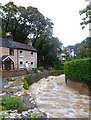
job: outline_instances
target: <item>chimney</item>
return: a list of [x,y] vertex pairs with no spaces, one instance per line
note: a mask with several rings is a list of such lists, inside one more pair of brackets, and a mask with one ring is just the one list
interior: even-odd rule
[[32,42],[33,41],[29,40],[28,45],[32,46]]
[[8,39],[12,41],[13,41],[13,35],[12,37],[11,32],[7,32],[6,35],[6,39]]

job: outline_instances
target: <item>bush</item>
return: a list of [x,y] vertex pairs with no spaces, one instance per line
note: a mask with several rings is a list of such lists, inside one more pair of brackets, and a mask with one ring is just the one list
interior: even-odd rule
[[29,86],[27,82],[24,82],[23,84],[23,88],[27,90],[29,89]]
[[51,73],[51,75],[55,76],[59,76],[59,75],[63,74],[63,71],[61,70],[53,70]]
[[38,69],[39,70],[42,72],[43,72],[44,68],[41,66],[39,66]]
[[70,61],[65,63],[64,66],[64,72],[67,78],[70,78],[68,79],[79,81],[86,82],[88,82],[86,83],[91,82],[91,58],[86,58],[84,59],[79,59]]
[[31,85],[33,81],[32,82],[32,78],[31,75],[28,75],[24,77],[24,82],[25,82],[29,85]]
[[54,67],[52,67],[56,70],[63,70],[63,65],[60,60],[58,60],[54,62]]
[[8,96],[3,96],[2,99],[2,101],[0,102],[2,106],[3,106],[8,110],[13,109],[17,109],[22,103],[23,105],[23,101],[19,98],[16,98]]
[[14,80],[10,77],[9,77],[6,79],[9,83],[9,81],[13,81]]

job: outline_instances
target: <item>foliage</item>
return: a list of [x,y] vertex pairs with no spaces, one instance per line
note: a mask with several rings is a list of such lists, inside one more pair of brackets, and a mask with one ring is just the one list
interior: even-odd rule
[[14,80],[10,77],[9,77],[6,79],[9,83],[9,81],[13,81]]
[[[71,50],[70,46],[66,46],[68,47],[64,48],[63,52],[66,56],[65,55],[66,60],[69,60],[70,58],[70,54]],[[69,52],[69,50],[70,50],[70,51]]]
[[54,64],[54,67],[52,67],[56,70],[63,70],[63,65],[60,60],[56,60]]
[[65,63],[64,66],[64,72],[67,77],[68,78],[72,80],[74,80],[78,81],[76,80],[84,82],[91,83],[91,58],[86,58],[84,59],[79,59],[70,61]]
[[14,4],[13,2],[10,2],[5,5],[4,6],[0,4],[0,9],[2,12],[0,18],[1,20],[2,18],[2,26],[1,26],[4,31],[7,32],[11,32],[13,36],[13,39],[16,41],[20,42],[24,42],[26,43],[28,39],[28,37],[29,35],[32,39],[33,37],[33,43],[34,45],[38,38],[40,38],[45,33],[51,34],[52,32],[52,26],[53,24],[50,19],[49,19],[45,17],[39,12],[37,8],[30,6],[27,7],[27,8],[20,6],[19,7]]
[[0,37],[5,37],[5,33],[1,28],[0,31]]
[[25,97],[29,96],[30,95],[26,92],[25,92],[21,95]]
[[26,75],[28,76],[25,76],[23,81],[27,83],[28,85],[32,84],[33,80],[32,82],[32,76],[30,75]]
[[[77,56],[73,57],[77,59],[78,58],[86,58],[91,57],[91,38],[89,37],[88,37],[85,39],[80,43],[78,43],[73,46],[67,46],[67,47],[70,51],[70,53],[73,49],[74,50],[74,54]],[[68,59],[67,58],[67,60],[68,60]]]
[[42,67],[47,68],[49,66],[50,67],[51,65],[51,68],[54,64],[54,61],[58,60],[57,59],[57,53],[61,53],[61,48],[62,44],[63,43],[59,42],[58,38],[53,38],[55,37],[50,36],[50,38],[48,37],[45,39],[44,40],[45,37],[39,40],[36,44],[36,48],[38,51],[38,65],[40,66],[44,66]]
[[37,117],[37,113],[33,113],[31,117],[31,120],[35,120]]
[[23,88],[27,90],[29,89],[29,86],[27,82],[24,82],[23,84]]
[[5,117],[9,117],[11,115],[9,113],[5,113],[3,112],[0,116],[0,120],[5,120]]
[[53,70],[51,73],[51,75],[56,76],[58,76],[64,73],[64,71],[62,70]]
[[91,57],[91,38],[88,37],[80,43],[75,45],[74,48],[76,56],[76,58],[84,58]]
[[16,109],[22,104],[23,104],[23,101],[21,99],[8,96],[3,96],[2,98],[1,105],[3,106],[8,110],[13,109],[11,110]]
[[86,25],[89,25],[87,24],[91,23],[91,4],[89,4],[86,6],[87,7],[79,11],[80,16],[81,15],[84,15],[83,19],[82,17],[82,22],[80,24],[82,25],[82,29],[84,29]]
[[39,66],[38,69],[38,71],[39,69],[42,73],[44,69],[43,66]]

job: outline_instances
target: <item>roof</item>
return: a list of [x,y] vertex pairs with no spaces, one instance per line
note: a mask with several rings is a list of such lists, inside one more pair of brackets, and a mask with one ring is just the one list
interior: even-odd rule
[[10,38],[0,38],[0,46],[5,47],[17,49],[21,49],[31,51],[37,52],[37,50],[33,47],[29,45],[22,43],[17,42],[9,39]]
[[14,63],[14,61],[10,56],[6,55],[4,55],[3,57],[2,55],[2,59],[1,57],[2,61],[4,61],[8,58],[10,58],[10,61],[11,59]]

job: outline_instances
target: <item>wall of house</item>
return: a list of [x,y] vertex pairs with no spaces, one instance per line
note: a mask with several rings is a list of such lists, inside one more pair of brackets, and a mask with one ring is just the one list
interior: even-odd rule
[[[28,65],[27,69],[28,67],[28,69],[37,68],[37,53],[35,52],[23,50],[20,50],[14,49],[14,56],[10,55],[9,54],[9,48],[4,47],[0,47],[0,57],[2,57],[4,55],[9,55],[14,61],[14,67],[15,69],[19,69],[20,67],[20,62],[23,62],[23,68],[27,67],[26,66],[26,61]],[[22,53],[20,57],[20,51],[23,51],[23,55]],[[33,64],[31,64],[32,61]],[[34,54],[31,54],[32,53]]]
[[9,55],[11,56],[11,57],[14,61],[14,68],[17,69],[18,69],[18,63],[17,65],[18,59],[17,52],[19,51],[16,49],[14,49],[14,56]]
[[31,57],[31,61],[35,62],[34,63],[34,68],[37,68],[37,53],[35,52],[33,52],[33,57]]
[[1,60],[2,54],[2,47],[0,45],[0,70],[2,68],[2,64]]
[[18,66],[17,65],[17,51],[18,50],[14,49],[14,56],[9,55],[9,49],[9,48],[4,47],[0,46],[0,58],[5,55],[8,55],[14,60],[14,67],[16,70]]
[[2,54],[1,56],[2,58],[2,55],[10,55],[9,54],[9,48],[4,47],[0,47],[0,51],[2,51]]
[[[28,69],[37,68],[37,53],[35,52],[23,50],[18,50],[19,61],[18,64],[20,67],[20,68],[25,67],[26,67],[26,63],[28,65],[27,68]],[[23,62],[23,65],[21,67],[20,63],[21,62]],[[31,66],[31,61],[33,64]],[[22,54],[19,52],[22,51]],[[32,53],[34,54],[31,54]]]

